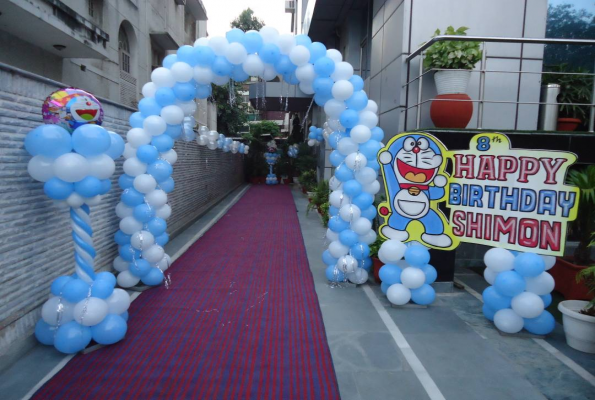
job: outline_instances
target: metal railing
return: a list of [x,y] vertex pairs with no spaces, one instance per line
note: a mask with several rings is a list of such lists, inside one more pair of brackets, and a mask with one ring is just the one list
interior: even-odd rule
[[[595,78],[593,80],[591,103],[563,103],[519,101],[521,86],[521,74],[534,75],[580,75],[594,77],[595,73],[557,72],[544,71],[540,72],[530,71],[489,70],[486,68],[487,52],[486,43],[500,43],[556,45],[586,45],[591,46],[595,45],[595,40],[570,39],[526,38],[440,35],[433,38],[418,48],[405,59],[408,68],[407,77],[408,81],[403,86],[406,90],[405,123],[406,128],[410,108],[416,108],[416,129],[420,128],[422,113],[422,106],[428,102],[437,101],[454,101],[478,103],[477,116],[477,129],[483,129],[484,103],[528,105],[590,106],[588,132],[594,132],[595,118]],[[452,71],[458,69],[443,69],[435,68],[424,71],[423,62],[425,52],[430,46],[441,41],[477,41],[483,43],[483,51],[479,69],[458,71],[469,71],[480,74],[479,79],[479,100],[430,99],[423,100],[423,82],[426,75],[434,71]],[[517,94],[517,101],[485,100],[485,82],[487,73],[519,74],[519,86]],[[417,95],[417,103],[409,106],[409,87],[414,81],[419,81]],[[419,75],[409,81],[410,65],[411,61],[418,56],[420,57],[419,68]],[[515,121],[515,130],[519,122]],[[522,67],[522,51],[520,58]],[[516,113],[518,119],[518,107]]]

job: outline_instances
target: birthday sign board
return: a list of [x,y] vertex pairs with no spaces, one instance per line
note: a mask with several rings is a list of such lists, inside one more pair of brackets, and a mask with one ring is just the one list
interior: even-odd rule
[[[379,213],[385,220],[379,231],[382,236],[403,241],[418,240],[429,247],[447,250],[455,248],[460,241],[548,255],[563,255],[568,223],[576,218],[579,198],[579,188],[564,184],[567,169],[576,161],[576,154],[561,151],[512,149],[508,136],[497,133],[478,134],[471,139],[469,150],[448,151],[438,139],[426,133],[403,133],[393,138],[379,153],[388,201],[379,206]],[[437,207],[443,201],[451,211],[450,222]],[[451,162],[452,176],[445,172],[447,162]]]

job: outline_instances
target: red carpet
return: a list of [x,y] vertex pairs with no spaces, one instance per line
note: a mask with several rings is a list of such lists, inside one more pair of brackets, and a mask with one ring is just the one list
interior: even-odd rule
[[172,275],[170,288],[160,287],[144,292],[131,306],[128,334],[124,341],[85,355],[78,355],[36,393],[36,399],[88,398],[111,399],[303,399],[339,399],[337,383],[291,192],[287,187],[256,186],[251,188],[234,207],[166,271]]

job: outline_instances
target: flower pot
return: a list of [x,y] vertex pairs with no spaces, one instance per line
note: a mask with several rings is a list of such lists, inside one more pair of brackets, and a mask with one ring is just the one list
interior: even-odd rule
[[571,347],[577,350],[589,353],[595,353],[595,317],[579,313],[588,303],[587,301],[569,300],[558,303],[558,309],[563,315],[563,323],[567,344]]
[[[430,109],[430,116],[435,126],[441,128],[457,128],[462,129],[466,127],[471,119],[473,112],[473,102],[460,100],[471,100],[467,94],[462,93],[458,94],[443,94],[436,96],[436,101],[432,101]],[[447,101],[449,100],[456,100],[454,101]]]
[[373,273],[375,281],[379,284],[382,282],[379,276],[379,273],[380,269],[384,264],[379,258],[375,257],[370,257],[372,258],[373,266]]
[[297,177],[293,177],[293,183],[297,185],[298,183],[299,185],[299,178]]
[[551,274],[555,281],[555,290],[562,294],[566,300],[589,300],[593,298],[593,294],[589,294],[587,286],[582,282],[576,283],[576,277],[578,273],[587,267],[585,266],[577,265],[566,259],[557,258],[554,266],[548,272]]
[[434,79],[438,95],[449,94],[455,94],[466,93],[468,84],[471,76],[471,70],[466,70],[462,71],[456,70],[447,70],[443,71],[436,71],[434,75]]
[[574,118],[558,118],[557,130],[560,131],[575,131],[581,123],[582,122],[580,119]]

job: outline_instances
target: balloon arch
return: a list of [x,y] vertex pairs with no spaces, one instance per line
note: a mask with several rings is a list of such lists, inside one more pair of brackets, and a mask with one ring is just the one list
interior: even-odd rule
[[[375,159],[385,133],[378,127],[377,104],[366,95],[362,78],[354,74],[354,69],[337,50],[329,49],[305,35],[280,34],[273,27],[264,27],[258,32],[233,29],[223,37],[199,38],[192,46],[186,45],[164,59],[163,65],[152,72],[151,81],[142,87],[143,98],[139,103],[139,111],[131,116],[125,153],[124,174],[118,182],[124,191],[115,212],[122,219],[116,240],[120,246],[119,256],[114,260],[114,266],[119,271],[118,284],[124,287],[134,286],[141,280],[150,286],[163,282],[163,272],[170,262],[162,247],[168,240],[165,221],[171,213],[166,194],[173,190],[172,165],[177,159],[172,140],[188,133],[176,129],[196,112],[195,99],[207,99],[211,94],[211,84],[223,85],[246,81],[251,75],[269,81],[280,75],[289,84],[297,84],[304,93],[314,95],[314,101],[323,108],[328,118],[325,136],[332,149],[331,161],[336,168],[335,175],[330,181],[330,212],[332,216],[326,236],[331,242],[323,258],[329,269],[326,274],[360,283],[366,280],[370,262],[368,245],[375,241],[376,235],[372,228],[372,221],[375,216],[374,197],[381,187],[377,179],[380,166]],[[201,145],[236,152],[247,152],[247,147],[203,129],[196,141]]]

